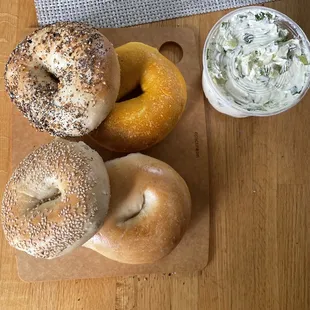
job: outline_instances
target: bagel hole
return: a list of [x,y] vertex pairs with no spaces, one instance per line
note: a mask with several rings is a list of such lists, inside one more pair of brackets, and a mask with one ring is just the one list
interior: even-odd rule
[[61,196],[61,193],[59,189],[56,189],[56,190],[53,194],[48,196],[44,198],[39,201],[38,205],[41,205],[47,202],[55,200]]
[[141,210],[142,211],[145,206],[145,195],[143,194],[142,198],[142,202],[141,206],[139,210],[135,212],[130,216],[125,219],[125,222],[130,220],[134,218],[135,217],[140,214]]
[[130,92],[119,99],[118,102],[126,101],[132,99],[136,98],[140,96],[144,93],[142,89],[140,83],[137,87]]
[[54,74],[49,71],[46,71],[48,75],[51,79],[51,80],[57,84],[59,84],[60,81],[59,78],[57,78]]
[[171,61],[176,64],[180,62],[183,57],[183,50],[181,46],[177,43],[172,41],[168,41],[161,45],[161,46],[159,49],[160,53],[170,60]]

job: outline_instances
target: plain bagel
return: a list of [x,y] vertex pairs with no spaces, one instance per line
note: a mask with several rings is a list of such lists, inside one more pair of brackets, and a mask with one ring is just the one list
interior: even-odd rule
[[166,163],[142,154],[132,154],[122,158],[113,160],[106,163],[111,185],[111,200],[108,214],[102,227],[84,246],[96,251],[109,258],[124,263],[135,264],[150,263],[160,259],[171,252],[181,240],[190,221],[191,209],[191,200],[188,188],[182,177]]
[[38,148],[26,157],[15,170],[6,187],[2,203],[1,216],[4,233],[10,245],[31,255],[37,257],[50,259],[68,253],[84,243],[96,233],[103,223],[108,210],[110,195],[109,178],[104,163],[99,154],[82,142],[70,142],[59,138]]
[[[131,42],[117,48],[116,50],[119,59],[121,71],[121,85],[117,103],[112,111],[102,124],[95,131],[91,133],[91,137],[99,144],[107,149],[117,152],[137,152],[148,148],[156,144],[162,140],[171,132],[178,122],[185,108],[187,97],[187,93],[186,84],[182,75],[177,67],[156,49],[143,43]],[[128,100],[121,99],[139,86],[140,85],[143,93],[139,96]]]
[[11,99],[19,109],[37,129],[46,131],[53,135],[64,137],[69,136],[82,136],[97,128],[110,112],[114,105],[118,94],[120,82],[120,69],[116,53],[111,43],[96,29],[82,23],[60,22],[40,29],[25,38],[15,49],[10,56],[6,66],[5,78],[6,88]]

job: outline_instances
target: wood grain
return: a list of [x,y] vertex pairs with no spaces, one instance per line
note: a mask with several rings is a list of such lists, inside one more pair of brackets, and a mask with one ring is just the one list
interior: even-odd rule
[[[211,259],[207,268],[200,272],[184,275],[165,274],[140,277],[115,278],[30,284],[24,283],[18,279],[13,251],[8,246],[0,232],[0,309],[174,309],[217,309],[221,310],[234,309],[247,310],[251,309],[300,310],[310,309],[310,247],[309,243],[310,215],[309,201],[310,197],[310,121],[310,93],[301,104],[285,113],[271,118],[237,120],[219,114],[207,105],[209,156],[211,221],[210,252]],[[0,0],[0,71],[3,72],[3,64],[15,41],[17,29],[36,26],[35,13],[32,0]],[[3,79],[0,78],[0,184],[2,189],[8,176],[10,121],[11,104],[3,91]],[[172,26],[192,28],[199,36],[201,49],[209,29],[226,11],[156,23],[142,27]],[[309,9],[310,5],[308,0],[283,0],[268,5],[285,13],[298,22],[310,37]]]

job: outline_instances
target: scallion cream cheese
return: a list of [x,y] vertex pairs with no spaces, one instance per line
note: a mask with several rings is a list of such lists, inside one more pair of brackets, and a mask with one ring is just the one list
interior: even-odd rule
[[209,44],[206,54],[208,71],[217,89],[235,106],[245,111],[272,111],[281,109],[295,101],[308,85],[310,70],[310,57],[308,49],[304,48],[303,43],[292,35],[281,23],[276,14],[257,10],[250,10],[245,14],[244,12],[235,15],[220,24]]

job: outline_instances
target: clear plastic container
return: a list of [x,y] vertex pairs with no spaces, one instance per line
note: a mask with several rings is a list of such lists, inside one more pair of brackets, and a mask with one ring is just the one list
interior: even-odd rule
[[287,110],[296,105],[303,98],[310,86],[310,75],[308,76],[304,87],[301,93],[288,104],[279,108],[268,111],[263,111],[259,110],[255,111],[249,111],[244,107],[233,104],[230,97],[225,94],[213,80],[210,74],[208,67],[207,52],[210,47],[210,43],[214,43],[218,30],[222,23],[231,20],[231,18],[238,14],[246,14],[250,12],[257,14],[257,12],[271,13],[276,15],[276,24],[287,30],[290,36],[295,39],[298,39],[307,55],[310,54],[310,44],[307,37],[303,31],[295,22],[285,15],[275,10],[264,7],[256,6],[251,7],[247,7],[236,10],[226,15],[216,23],[208,35],[203,48],[203,69],[202,84],[205,95],[213,107],[220,112],[231,116],[240,118],[252,116],[269,116],[278,114]]

